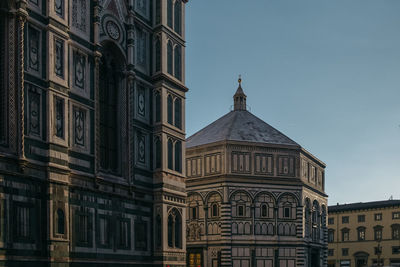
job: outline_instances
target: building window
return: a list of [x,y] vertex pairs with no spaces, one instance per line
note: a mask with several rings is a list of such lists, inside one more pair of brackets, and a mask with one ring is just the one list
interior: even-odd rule
[[176,141],[175,144],[175,171],[180,172],[182,171],[182,145],[181,141]]
[[82,245],[87,245],[87,244],[89,241],[89,216],[86,214],[78,214],[77,217],[77,234],[78,236],[77,241]]
[[182,18],[181,20],[182,14],[182,7],[181,0],[176,0],[174,7],[174,31],[179,34],[181,34],[181,24]]
[[377,255],[382,253],[382,247],[374,247],[374,254]]
[[190,207],[190,213],[191,219],[196,219],[198,218],[197,213],[197,207]]
[[395,224],[391,226],[392,230],[392,239],[400,239],[400,224]]
[[182,102],[180,98],[176,98],[175,101],[174,105],[175,107],[175,125],[177,128],[181,129],[182,125],[181,121],[182,115],[182,111],[181,113],[182,107]]
[[173,75],[173,49],[171,41],[168,41],[167,48],[167,72],[171,75]]
[[291,218],[291,207],[287,207],[289,206],[283,208],[283,217],[286,218]]
[[[129,247],[129,221],[128,221],[124,219],[120,219],[119,221],[118,219],[117,230],[117,242],[118,248],[125,249]],[[136,231],[136,236],[137,238],[138,234]]]
[[155,43],[155,71],[157,72],[161,70],[161,44],[160,39],[157,38],[156,42]]
[[162,223],[161,216],[159,215],[157,215],[156,220],[156,247],[161,247],[162,243]]
[[172,0],[167,0],[167,24],[171,29],[173,26],[173,5]]
[[100,217],[99,220],[99,242],[101,246],[109,246],[110,242],[109,234],[110,230],[110,222],[108,218],[104,217]]
[[366,228],[364,227],[358,227],[357,230],[358,241],[364,241],[365,239],[365,232]]
[[111,49],[106,49],[103,53],[100,66],[99,86],[100,118],[100,165],[103,170],[115,173],[118,172],[119,153],[118,144],[119,135],[118,128],[118,93],[120,85],[120,75],[118,71],[118,66],[120,66],[115,56],[111,53]]
[[244,216],[244,209],[245,209],[244,205],[240,204],[242,205],[237,205],[237,216],[242,217]]
[[328,220],[328,224],[330,225],[334,224],[334,218],[333,217],[329,217]]
[[376,213],[378,214],[374,214],[375,221],[381,221],[382,219],[382,213]]
[[156,24],[160,24],[161,22],[161,0],[156,0],[155,7],[155,22]]
[[328,256],[334,256],[334,249],[328,249]]
[[392,215],[392,219],[400,219],[400,212],[393,212]]
[[179,80],[183,79],[182,78],[182,66],[181,61],[182,63],[181,51],[181,47],[178,45],[176,45],[174,51],[174,60],[175,58],[174,65],[174,76]]
[[182,221],[180,213],[175,209],[169,214],[168,219],[168,245],[169,247],[182,248]]
[[374,239],[377,240],[381,240],[382,238],[382,228],[384,227],[380,226],[375,226],[374,229]]
[[358,222],[365,222],[365,215],[358,215]]
[[173,143],[171,139],[169,139],[168,142],[168,168],[172,170],[173,168]]
[[160,122],[161,120],[161,95],[159,91],[156,91],[155,96],[155,122]]
[[167,117],[168,123],[172,125],[173,123],[173,99],[171,95],[168,95],[167,100]]
[[349,216],[342,216],[342,223],[345,224],[349,223]]
[[334,231],[333,229],[329,229],[328,232],[328,242],[330,243],[334,242]]
[[57,225],[56,233],[58,234],[62,234],[62,236],[65,232],[65,218],[64,213],[62,209],[57,209],[57,215],[56,219]]
[[31,208],[30,207],[22,206],[17,206],[16,209],[16,225],[15,223],[16,231],[16,235],[17,239],[26,241],[30,239],[31,239],[31,212]]
[[161,168],[162,156],[162,148],[161,141],[159,137],[157,137],[155,141],[155,168]]
[[136,221],[135,224],[135,250],[140,251],[146,251],[147,249],[147,222],[141,221]]
[[349,229],[345,228],[346,229],[342,229],[342,241],[349,241]]
[[400,246],[392,246],[392,254],[400,254]]
[[6,37],[6,33],[5,29],[7,28],[5,22],[5,16],[1,16],[0,19],[0,144],[5,142],[5,138],[6,136],[5,132],[7,123],[6,122],[7,118],[6,113],[7,115],[7,96],[5,88],[6,88],[5,70],[7,69],[6,59],[6,45],[5,43],[7,39]]
[[214,203],[215,204],[212,204],[211,208],[212,212],[211,213],[212,217],[218,217],[218,204]]
[[268,208],[267,204],[262,204],[261,207],[261,217],[268,217]]
[[347,248],[342,248],[342,256],[348,256],[349,253],[349,249]]

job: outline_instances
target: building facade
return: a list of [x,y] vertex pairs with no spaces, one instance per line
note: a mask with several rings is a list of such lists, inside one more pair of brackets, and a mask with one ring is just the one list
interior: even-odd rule
[[327,196],[324,191],[325,183],[324,169],[326,165],[292,140],[246,110],[246,98],[239,78],[239,86],[234,97],[234,109],[230,112],[187,139],[186,147],[187,193],[187,206],[186,229],[188,267],[201,266],[213,267],[222,266],[247,267],[285,267],[304,266],[311,267],[326,266],[327,245],[326,232]]
[[185,266],[185,190],[183,155],[185,144],[185,27],[185,0],[1,0],[0,5],[0,238],[0,266]]
[[400,266],[400,200],[389,200],[387,201],[382,201],[336,205],[328,207],[328,248],[328,267],[351,267],[378,266]]

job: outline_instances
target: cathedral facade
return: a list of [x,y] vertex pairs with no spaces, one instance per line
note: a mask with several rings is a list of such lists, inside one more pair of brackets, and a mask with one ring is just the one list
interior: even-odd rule
[[327,262],[326,218],[327,214],[327,196],[324,191],[325,183],[324,170],[326,165],[295,142],[246,110],[246,96],[243,91],[239,79],[239,87],[234,97],[234,109],[230,112],[187,139],[186,147],[187,193],[187,257],[188,267],[203,266],[212,267],[223,266],[246,267],[292,267],[296,266],[313,267],[326,266]]
[[185,144],[185,30],[184,24],[186,0],[1,0],[0,6],[0,266],[184,266],[186,261],[185,189],[183,155]]

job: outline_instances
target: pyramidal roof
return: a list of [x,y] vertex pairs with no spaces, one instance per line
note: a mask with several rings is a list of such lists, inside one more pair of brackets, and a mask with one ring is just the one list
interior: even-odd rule
[[239,79],[239,87],[234,96],[234,110],[228,113],[188,138],[186,142],[186,147],[189,148],[221,141],[239,141],[261,143],[266,144],[285,145],[296,146],[300,147],[301,146],[273,127],[246,110],[246,96],[241,87],[241,79]]

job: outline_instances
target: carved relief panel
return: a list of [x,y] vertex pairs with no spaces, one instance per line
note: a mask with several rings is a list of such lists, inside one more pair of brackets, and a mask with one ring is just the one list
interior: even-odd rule
[[69,1],[70,5],[70,27],[72,32],[77,35],[85,39],[89,39],[90,37],[90,5],[89,0],[71,0]]
[[67,50],[66,41],[62,37],[51,32],[49,32],[48,46],[49,60],[48,68],[49,80],[57,83],[65,87],[68,87],[68,65]]
[[41,77],[42,71],[42,52],[41,54],[42,49],[41,40],[41,31],[35,27],[31,25],[28,26],[27,51],[27,61],[26,68],[28,72],[39,77]]
[[70,73],[69,77],[70,81],[70,87],[72,92],[86,98],[90,98],[90,83],[89,62],[87,54],[83,50],[76,48],[78,47],[71,46],[69,50],[70,50],[70,62],[73,64],[70,64]]
[[90,114],[88,109],[75,103],[70,103],[70,109],[72,112],[70,116],[70,136],[71,140],[70,143],[72,148],[80,152],[89,153],[90,151],[90,140],[89,142],[90,131],[89,127],[90,123]]

